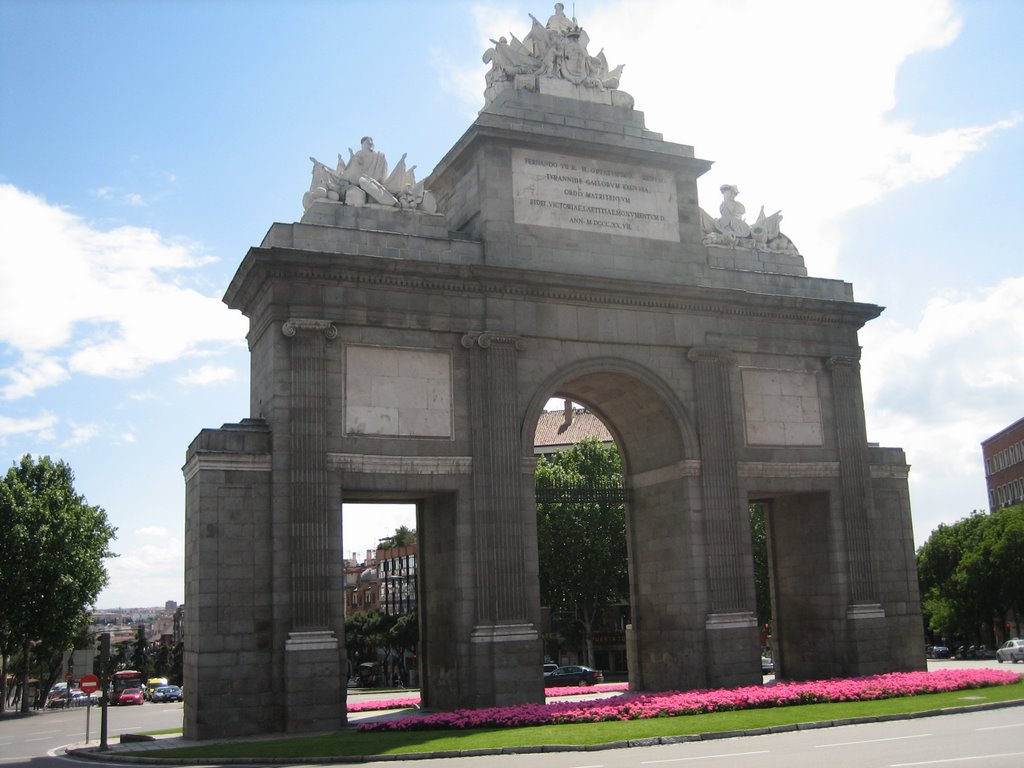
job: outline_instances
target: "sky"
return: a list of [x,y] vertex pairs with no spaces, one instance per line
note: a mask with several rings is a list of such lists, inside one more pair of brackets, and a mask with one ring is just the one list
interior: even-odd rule
[[[76,472],[76,488],[119,529],[99,608],[146,606],[183,600],[184,457],[197,432],[248,416],[247,321],[220,301],[247,248],[258,245],[272,223],[298,221],[314,155],[330,165],[368,133],[393,164],[404,153],[423,179],[465,131],[482,108],[488,39],[528,33],[531,14],[546,20],[552,4],[509,2],[340,2],[336,0],[0,0],[0,458],[9,466],[26,453],[64,459]],[[649,128],[715,163],[698,184],[702,208],[716,213],[721,183],[737,184],[747,212],[783,210],[783,229],[803,254],[810,275],[851,282],[857,300],[886,307],[860,334],[868,439],[907,450],[916,541],[988,504],[979,442],[1024,416],[1024,265],[1018,227],[1024,207],[1024,56],[1018,45],[1024,7],[1018,0],[823,2],[819,0],[632,0],[565,3],[589,34],[591,54],[603,48],[611,66],[625,64],[621,88],[632,95]],[[409,520],[407,512],[345,514],[345,551],[362,552]]]

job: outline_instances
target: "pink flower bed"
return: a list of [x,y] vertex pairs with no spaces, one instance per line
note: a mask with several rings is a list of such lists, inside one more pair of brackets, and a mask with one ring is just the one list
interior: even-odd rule
[[[412,708],[420,706],[420,697],[414,697],[380,700],[370,700],[348,704],[347,712],[359,712],[394,709]],[[545,689],[545,696],[550,698],[606,691],[628,691],[628,683],[612,683],[610,684],[600,684],[584,688],[576,687],[551,687]]]
[[359,712],[381,710],[411,708],[420,706],[420,696],[412,697],[381,700],[370,700],[348,704],[346,708],[348,712]]
[[608,683],[585,687],[572,687],[566,686],[545,688],[545,696],[551,698],[600,692],[615,691],[628,691],[628,683]]
[[626,695],[598,700],[525,705],[437,713],[406,717],[396,720],[358,725],[360,731],[452,729],[496,727],[520,727],[541,725],[641,719],[803,704],[875,700],[1019,683],[1021,676],[1012,672],[982,669],[978,670],[946,670],[931,672],[896,673],[866,677],[744,687],[745,688]]

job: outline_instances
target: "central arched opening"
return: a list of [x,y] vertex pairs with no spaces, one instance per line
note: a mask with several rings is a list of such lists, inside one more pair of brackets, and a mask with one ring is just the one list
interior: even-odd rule
[[620,452],[605,424],[584,406],[567,399],[550,401],[538,423],[534,449],[537,456],[536,489],[541,619],[546,687],[627,681],[629,675],[624,632],[630,622],[624,488]]
[[[537,395],[527,424],[533,427],[522,437],[533,452],[542,412],[552,398],[566,399],[601,423],[620,454],[624,516],[624,550],[627,579],[626,600],[606,606],[601,627],[608,627],[607,643],[595,642],[593,659],[618,675],[627,670],[631,688],[648,690],[703,686],[706,676],[704,661],[706,600],[697,441],[687,413],[661,379],[647,367],[621,361],[602,360],[572,367],[553,377]],[[539,502],[544,500],[544,488],[536,487]],[[551,663],[573,659],[552,657]]]

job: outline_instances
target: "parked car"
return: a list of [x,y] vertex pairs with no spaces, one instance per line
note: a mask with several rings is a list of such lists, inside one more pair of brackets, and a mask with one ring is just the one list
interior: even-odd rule
[[544,675],[544,681],[545,687],[564,686],[580,686],[595,685],[604,681],[603,672],[583,666],[561,666]]
[[936,645],[931,648],[931,658],[936,659],[947,659],[951,657],[951,650],[946,646]]
[[551,672],[558,668],[557,664],[550,662],[545,662],[543,665],[543,674],[546,675]]
[[183,697],[181,689],[177,686],[173,685],[166,685],[155,688],[150,695],[150,699],[153,703],[174,701],[178,702],[183,701]]
[[74,706],[87,706],[92,703],[90,696],[80,689],[71,689],[71,704]]
[[1005,642],[996,652],[996,656],[999,663],[1009,661],[1015,663],[1024,659],[1024,639],[1012,639]]
[[765,655],[761,655],[761,666],[763,675],[774,674],[774,662],[771,656]]
[[127,688],[122,691],[117,702],[119,705],[134,704],[142,705],[144,701],[144,695],[141,688]]

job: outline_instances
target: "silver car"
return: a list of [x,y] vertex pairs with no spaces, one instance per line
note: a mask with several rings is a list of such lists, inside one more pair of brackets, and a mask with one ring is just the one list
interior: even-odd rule
[[996,652],[996,656],[999,663],[1009,661],[1015,663],[1024,659],[1024,639],[1012,639],[1004,643]]

